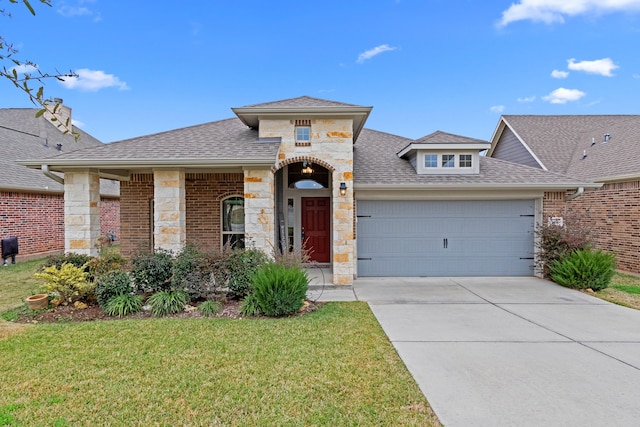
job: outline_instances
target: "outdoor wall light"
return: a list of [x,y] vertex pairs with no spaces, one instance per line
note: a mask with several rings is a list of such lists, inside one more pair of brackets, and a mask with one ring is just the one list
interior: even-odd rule
[[339,191],[341,196],[345,196],[347,192],[347,187],[345,182],[341,182],[340,184]]
[[304,163],[303,161],[303,167],[301,171],[302,175],[306,176],[310,176],[312,175],[314,171],[312,167],[311,166],[312,164],[305,161]]

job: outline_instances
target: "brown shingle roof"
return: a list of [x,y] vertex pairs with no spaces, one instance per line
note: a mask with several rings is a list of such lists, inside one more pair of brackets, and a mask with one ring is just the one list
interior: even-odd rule
[[409,139],[368,129],[364,129],[355,147],[354,154],[354,175],[355,185],[385,185],[394,184],[399,186],[406,185],[422,185],[426,187],[433,185],[508,186],[519,185],[565,185],[569,188],[578,187],[585,183],[580,180],[530,167],[491,158],[480,157],[480,173],[476,175],[418,175],[409,161],[399,158],[396,153],[410,142]]
[[471,144],[475,143],[482,144],[486,144],[489,142],[483,140],[472,138],[444,132],[439,130],[437,131],[418,139],[412,142],[423,144]]
[[[525,115],[505,115],[504,119],[549,170],[556,172],[589,180],[619,176],[640,175],[640,136],[640,115],[567,115],[547,116]],[[603,144],[604,134],[610,134],[609,143]],[[584,152],[588,155],[583,159]],[[596,142],[593,146],[592,140]]]
[[357,107],[357,105],[328,100],[306,96],[302,96],[300,97],[292,98],[271,102],[250,105],[244,106],[247,107],[282,108],[328,107],[338,107],[342,106]]
[[[73,130],[80,134],[80,139],[76,142],[73,136],[64,134],[43,117],[36,118],[37,109],[27,108],[8,108],[0,110],[0,182],[0,189],[30,191],[41,193],[48,192],[63,193],[63,186],[57,182],[47,177],[39,170],[28,169],[16,163],[16,160],[25,158],[40,159],[59,154],[67,154],[75,150],[100,147],[104,144],[75,126]],[[101,194],[115,196],[119,194],[119,184],[102,180]],[[60,151],[55,147],[59,144],[63,145]]]

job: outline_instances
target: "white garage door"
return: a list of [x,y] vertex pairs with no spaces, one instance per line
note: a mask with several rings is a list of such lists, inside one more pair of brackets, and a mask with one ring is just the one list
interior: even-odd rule
[[358,275],[363,277],[374,276],[533,276],[534,226],[534,200],[509,200],[505,201],[357,201],[357,227]]

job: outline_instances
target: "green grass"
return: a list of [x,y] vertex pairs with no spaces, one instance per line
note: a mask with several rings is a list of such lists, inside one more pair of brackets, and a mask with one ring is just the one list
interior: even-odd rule
[[41,282],[34,278],[34,274],[42,264],[46,261],[42,259],[18,263],[4,267],[0,266],[0,313],[20,306],[27,297],[40,291]]
[[155,319],[36,325],[0,341],[0,370],[3,374],[0,386],[0,419],[9,419],[12,426],[49,425],[223,425],[227,426],[302,425],[350,426],[373,425],[438,425],[426,401],[365,303],[329,303],[311,314],[296,318],[242,320],[222,319]]
[[640,286],[626,285],[612,285],[612,288],[631,294],[640,294]]

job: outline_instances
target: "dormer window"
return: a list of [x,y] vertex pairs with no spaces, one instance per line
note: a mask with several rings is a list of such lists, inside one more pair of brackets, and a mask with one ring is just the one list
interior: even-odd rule
[[424,163],[426,168],[437,168],[438,166],[438,155],[436,154],[426,154],[425,157],[425,163]]
[[459,167],[464,168],[471,168],[472,166],[472,155],[470,154],[461,154],[459,157]]
[[455,166],[455,155],[453,154],[443,154],[442,157],[442,167],[445,168],[454,168]]

